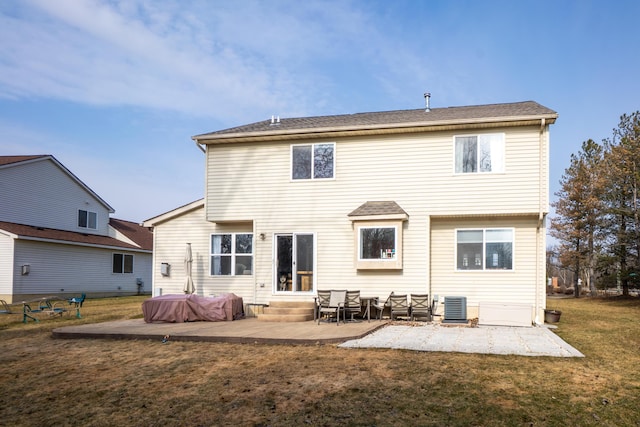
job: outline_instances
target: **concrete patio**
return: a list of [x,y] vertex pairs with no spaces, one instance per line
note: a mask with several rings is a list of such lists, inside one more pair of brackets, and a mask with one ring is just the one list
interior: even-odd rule
[[169,335],[171,340],[246,343],[288,344],[325,344],[340,343],[350,340],[361,338],[387,324],[385,320],[340,323],[340,324],[322,322],[318,325],[315,321],[297,322],[268,322],[260,321],[256,318],[246,318],[241,320],[214,322],[156,323],[145,323],[143,319],[138,319],[71,326],[54,329],[52,333],[54,338],[96,338],[161,340],[165,335]]
[[147,323],[140,319],[71,326],[54,329],[52,333],[54,338],[74,339],[83,338],[161,340],[168,335],[170,341],[192,341],[302,345],[337,344],[344,348],[386,348],[438,352],[455,352],[493,354],[509,354],[529,356],[568,357],[584,357],[584,355],[560,338],[546,326],[540,327],[520,327],[480,326],[476,327],[444,326],[438,323],[398,322],[380,320],[342,323],[338,326],[334,323],[298,322],[264,322],[252,317],[243,320],[221,322]]

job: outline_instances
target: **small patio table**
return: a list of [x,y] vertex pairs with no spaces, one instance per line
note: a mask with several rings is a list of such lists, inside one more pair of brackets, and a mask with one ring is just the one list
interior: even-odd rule
[[365,312],[368,322],[370,322],[371,302],[374,301],[378,301],[379,297],[360,297],[361,302],[364,306],[366,302],[366,305]]

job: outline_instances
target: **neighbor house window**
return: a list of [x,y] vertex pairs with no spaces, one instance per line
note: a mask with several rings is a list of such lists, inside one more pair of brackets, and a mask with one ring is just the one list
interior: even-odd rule
[[97,213],[84,210],[78,210],[78,227],[82,228],[97,229]]
[[252,274],[253,266],[253,255],[252,250],[253,238],[253,234],[249,233],[230,233],[228,234],[215,234],[211,235],[211,266],[210,275],[215,276],[242,275],[248,275]]
[[475,173],[504,172],[504,134],[480,134],[482,135],[458,136],[455,137],[455,173]]
[[113,264],[112,273],[133,273],[133,255],[128,254],[114,253],[113,256]]
[[397,227],[359,227],[359,260],[395,260],[397,255],[397,249],[396,245],[397,239]]
[[291,149],[292,179],[297,180],[322,179],[329,179],[334,177],[335,159],[335,143],[319,143],[321,144],[293,145]]
[[457,270],[513,270],[513,256],[514,234],[513,229],[474,229],[472,230],[457,230],[456,235],[457,258],[456,263]]

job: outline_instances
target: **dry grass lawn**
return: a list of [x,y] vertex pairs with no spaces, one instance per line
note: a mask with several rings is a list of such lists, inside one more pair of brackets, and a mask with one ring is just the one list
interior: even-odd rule
[[65,325],[140,317],[142,296],[87,301],[80,320],[72,317],[23,324],[21,315],[0,316],[0,425],[25,426],[81,425],[86,426],[215,426],[219,425],[252,426],[346,425],[357,426],[566,426],[640,426],[640,299],[551,299],[547,306],[563,311],[557,333],[587,357],[566,359],[472,354],[430,353],[398,350],[340,349],[334,345],[300,346],[144,341],[122,341],[91,339],[61,340],[51,338],[51,329]]

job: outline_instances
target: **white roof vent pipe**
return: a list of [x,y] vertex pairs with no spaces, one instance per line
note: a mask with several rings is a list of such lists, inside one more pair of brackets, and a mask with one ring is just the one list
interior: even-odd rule
[[280,118],[281,117],[272,115],[271,117],[271,121],[270,125],[279,125],[280,123]]
[[425,107],[425,112],[429,112],[431,110],[430,107],[430,99],[431,95],[429,92],[425,92],[424,94],[426,109]]

